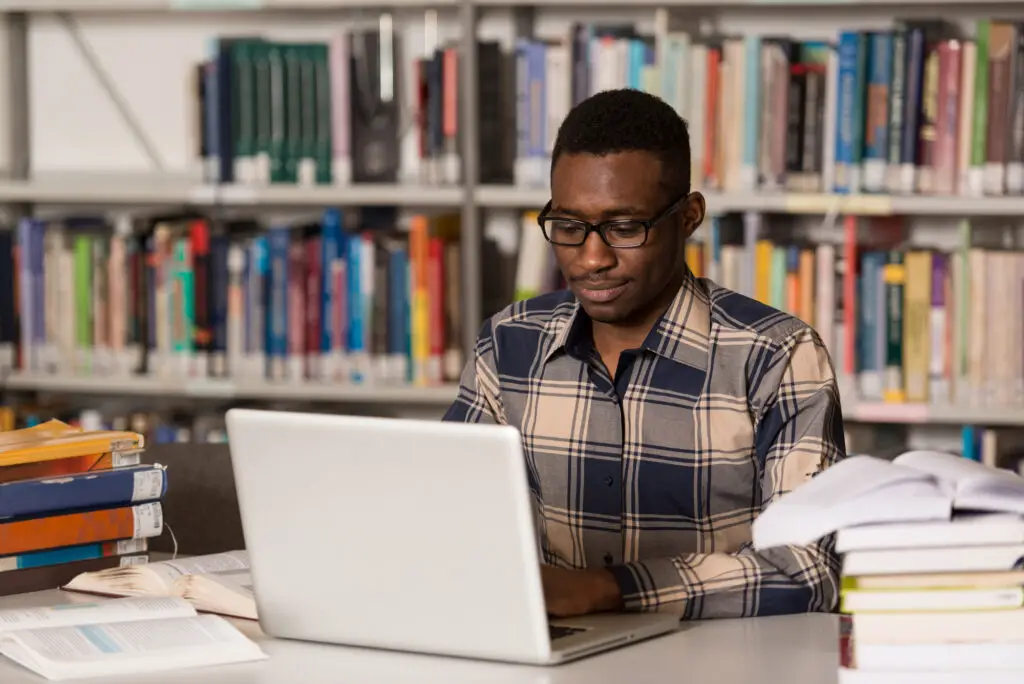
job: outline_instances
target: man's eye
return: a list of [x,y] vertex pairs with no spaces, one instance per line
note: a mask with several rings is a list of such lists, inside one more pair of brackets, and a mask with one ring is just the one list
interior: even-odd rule
[[561,233],[575,233],[580,232],[584,229],[579,225],[574,223],[568,222],[553,221],[549,223],[550,230],[555,230]]
[[624,225],[618,225],[611,228],[610,231],[617,236],[624,237],[631,237],[640,234],[644,229],[641,224],[628,224]]

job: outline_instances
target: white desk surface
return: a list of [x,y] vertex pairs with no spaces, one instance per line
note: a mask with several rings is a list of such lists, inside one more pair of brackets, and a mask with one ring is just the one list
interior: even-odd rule
[[[548,667],[524,666],[277,640],[262,635],[254,623],[235,622],[250,636],[256,639],[271,658],[262,662],[195,670],[182,670],[143,676],[134,675],[98,680],[75,680],[105,684],[464,684],[640,684],[668,682],[675,684],[833,684],[837,683],[838,627],[837,616],[817,614],[750,619],[683,623],[681,631],[560,666]],[[0,609],[46,605],[94,599],[65,592],[50,591],[0,598]],[[44,680],[0,657],[0,681],[4,684],[38,684]]]

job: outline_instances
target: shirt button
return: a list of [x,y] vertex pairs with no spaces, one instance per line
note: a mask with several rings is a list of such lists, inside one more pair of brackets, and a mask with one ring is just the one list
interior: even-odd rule
[[610,565],[612,564],[614,559],[613,558],[612,554],[608,553],[607,552],[604,556],[604,561],[606,565]]
[[605,484],[609,487],[613,486],[614,482],[614,478],[608,475],[605,479]]

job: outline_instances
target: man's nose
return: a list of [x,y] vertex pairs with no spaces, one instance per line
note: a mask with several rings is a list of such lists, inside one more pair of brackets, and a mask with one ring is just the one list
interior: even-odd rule
[[617,260],[614,250],[607,245],[596,231],[589,234],[580,249],[580,263],[587,271],[596,272],[610,269],[617,264]]

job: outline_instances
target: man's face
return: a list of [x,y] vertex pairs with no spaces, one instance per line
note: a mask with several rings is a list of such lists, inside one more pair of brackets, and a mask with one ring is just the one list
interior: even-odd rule
[[[695,193],[679,211],[659,222],[650,229],[646,243],[636,248],[611,248],[596,234],[590,234],[582,246],[552,246],[563,276],[588,315],[597,322],[625,325],[644,322],[654,307],[667,306],[666,289],[677,285],[683,257],[682,244],[703,217],[703,200]],[[633,151],[600,156],[585,154],[562,154],[552,170],[552,200],[549,215],[583,220],[594,224],[615,219],[651,219],[679,198],[667,195],[661,183],[661,161],[649,152]]]

